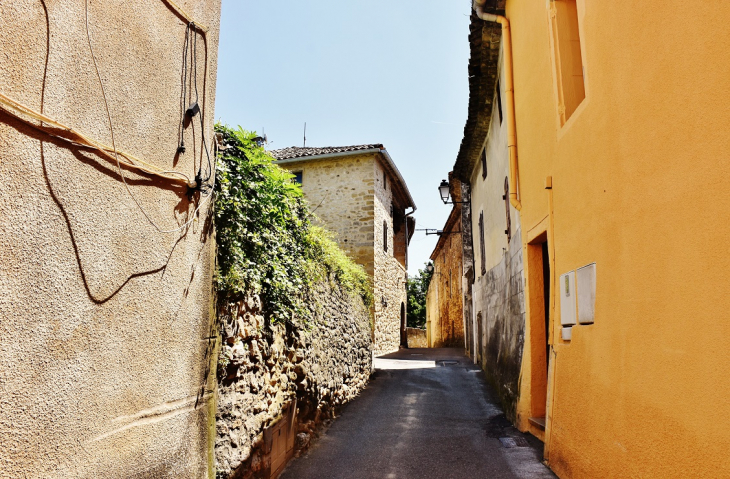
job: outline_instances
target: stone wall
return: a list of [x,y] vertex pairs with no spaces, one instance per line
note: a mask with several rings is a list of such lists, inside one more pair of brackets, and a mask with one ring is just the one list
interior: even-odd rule
[[314,213],[328,229],[336,233],[339,246],[359,264],[363,265],[371,276],[374,270],[373,259],[374,225],[373,200],[375,178],[373,169],[374,153],[361,155],[352,155],[339,157],[284,163],[279,165],[292,172],[302,172],[302,190]]
[[219,477],[267,477],[272,470],[270,441],[265,432],[280,420],[285,420],[284,408],[296,400],[296,417],[293,430],[296,434],[297,447],[306,447],[318,424],[333,415],[335,408],[353,399],[367,385],[372,365],[372,352],[370,330],[370,314],[360,298],[341,291],[334,281],[318,283],[308,302],[314,318],[308,328],[304,326],[266,325],[258,297],[250,297],[238,303],[226,305],[222,310],[224,340],[219,367],[219,392],[215,454]]
[[[0,477],[150,477],[207,478],[212,461],[215,377],[209,373],[216,345],[210,340],[213,314],[211,288],[215,242],[205,206],[196,213],[198,195],[165,180],[124,169],[131,196],[117,170],[117,165],[96,151],[56,139],[0,111],[0,323]],[[195,176],[202,154],[199,118],[186,129],[187,153],[177,156],[181,111],[183,52],[187,22],[163,0],[89,1],[88,30],[105,92],[103,96],[87,40],[85,1],[0,0],[0,92],[109,146],[113,142],[105,102],[109,108],[116,147],[157,166]],[[180,0],[180,5],[209,30],[206,41],[197,33],[197,81],[207,141],[212,140],[217,61],[220,0]],[[135,199],[161,230],[181,229],[164,234],[156,229],[135,204]]]
[[431,322],[431,336],[430,347],[455,347],[464,345],[464,328],[462,282],[463,273],[461,227],[461,205],[455,205],[444,227],[443,232],[430,258],[434,265],[434,272],[432,282],[438,290],[437,301],[438,312],[436,319]]
[[[382,164],[378,160],[373,166],[375,173],[374,196],[375,194],[374,209],[375,238],[374,245],[374,299],[375,303],[374,346],[376,354],[386,354],[397,350],[402,342],[401,333],[401,324],[406,313],[407,296],[406,285],[406,269],[395,255],[394,240],[398,235],[394,234],[394,227],[398,227],[401,233],[405,228],[404,217],[400,215],[401,224],[394,224],[395,215],[391,216],[391,210],[405,211],[402,206],[394,203],[392,187],[394,180],[390,175],[386,174]],[[384,225],[387,230],[384,236]],[[406,240],[403,235],[400,240]]]
[[511,420],[515,421],[518,396],[519,379],[524,344],[525,314],[523,261],[520,230],[511,240],[509,250],[502,260],[475,284],[474,293],[474,302],[482,318],[482,335],[478,338],[478,349],[481,365],[491,382],[495,385],[507,415]]
[[427,333],[426,329],[412,328],[407,328],[408,348],[428,348]]
[[[337,233],[337,242],[356,262],[364,266],[373,279],[374,301],[374,322],[373,327],[374,349],[377,355],[396,351],[402,342],[401,333],[401,319],[405,317],[406,299],[406,247],[405,207],[394,202],[392,187],[396,180],[384,167],[384,160],[379,152],[360,155],[347,155],[330,158],[295,161],[287,161],[279,165],[292,172],[302,172],[302,187],[304,194],[312,209],[327,228]],[[383,234],[384,222],[387,230],[387,239]]]

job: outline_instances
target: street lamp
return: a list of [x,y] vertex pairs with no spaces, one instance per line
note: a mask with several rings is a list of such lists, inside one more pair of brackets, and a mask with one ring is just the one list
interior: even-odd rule
[[470,201],[453,201],[449,202],[450,190],[450,186],[448,182],[444,178],[438,188],[441,199],[444,204],[468,204]]

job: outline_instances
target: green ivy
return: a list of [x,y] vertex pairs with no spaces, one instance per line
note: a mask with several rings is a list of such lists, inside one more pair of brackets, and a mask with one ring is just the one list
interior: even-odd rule
[[331,274],[344,289],[353,294],[359,294],[369,304],[373,300],[368,277],[363,268],[352,261],[334,242],[332,234],[312,224],[313,217],[303,196],[300,186],[292,182],[293,175],[272,163],[273,159],[256,140],[256,133],[217,124],[215,128],[220,146],[217,161],[215,203],[215,218],[218,252],[217,270],[215,279],[219,300],[223,302],[239,299],[249,293],[259,294],[264,302],[264,308],[273,323],[290,321],[296,317],[307,321],[306,293],[313,282]]

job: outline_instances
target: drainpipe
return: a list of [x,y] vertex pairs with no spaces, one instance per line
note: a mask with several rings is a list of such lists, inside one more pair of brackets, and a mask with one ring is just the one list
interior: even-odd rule
[[510,184],[509,191],[510,202],[514,208],[521,211],[521,203],[518,197],[518,182],[516,129],[514,91],[511,38],[509,21],[506,17],[499,15],[484,12],[483,7],[487,0],[473,0],[473,7],[478,18],[488,22],[500,23],[502,30],[502,38],[504,49],[505,85],[506,99],[508,118],[507,126],[508,132],[508,141]]

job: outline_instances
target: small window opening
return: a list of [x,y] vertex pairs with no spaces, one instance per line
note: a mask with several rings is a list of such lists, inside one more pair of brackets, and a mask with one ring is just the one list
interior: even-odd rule
[[483,212],[480,212],[479,221],[479,226],[480,248],[480,253],[481,273],[482,275],[486,274],[486,261],[485,254],[484,223]]
[[509,181],[508,177],[505,177],[504,188],[504,194],[503,199],[505,203],[506,211],[506,226],[505,233],[507,236],[507,240],[509,244],[511,237],[511,220],[510,211],[509,188]]
[[502,100],[501,97],[501,89],[499,80],[498,79],[496,86],[496,93],[498,110],[500,125],[502,124],[503,120]]
[[383,221],[383,243],[384,251],[388,253],[388,228],[387,221]]
[[301,171],[297,172],[294,172],[294,178],[291,180],[295,183],[301,185],[303,184],[303,172]]
[[481,178],[486,179],[488,171],[487,170],[487,158],[486,147],[484,147],[481,154],[482,177]]
[[584,69],[582,58],[578,16],[576,0],[551,0],[550,7],[550,14],[553,50],[553,60],[558,93],[558,108],[562,127],[585,98]]

